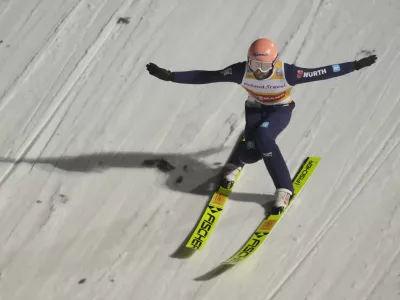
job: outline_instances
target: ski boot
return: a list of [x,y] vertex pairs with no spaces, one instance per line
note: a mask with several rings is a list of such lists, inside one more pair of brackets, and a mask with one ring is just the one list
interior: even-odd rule
[[271,214],[278,215],[282,213],[288,205],[291,197],[292,196],[292,192],[290,190],[282,188],[278,188],[280,189],[277,189],[275,195],[276,195],[276,199],[273,205],[272,209]]
[[243,166],[235,166],[237,165],[231,163],[227,163],[223,169],[222,172],[222,178],[220,184],[220,186],[226,189],[232,189],[235,182],[235,180],[238,174],[243,168]]

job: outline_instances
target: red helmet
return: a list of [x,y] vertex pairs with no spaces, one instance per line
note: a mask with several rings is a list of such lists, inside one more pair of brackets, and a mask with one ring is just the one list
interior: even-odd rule
[[249,66],[251,70],[255,71],[259,69],[263,72],[268,72],[273,66],[277,58],[278,54],[278,50],[276,44],[272,41],[265,38],[261,38],[254,41],[251,45],[248,51],[248,60]]

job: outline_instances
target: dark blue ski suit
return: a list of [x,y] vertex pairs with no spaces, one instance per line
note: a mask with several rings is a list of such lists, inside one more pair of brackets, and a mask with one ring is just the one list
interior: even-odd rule
[[[295,104],[289,95],[292,87],[298,84],[334,78],[355,71],[354,62],[348,62],[316,68],[304,68],[279,61],[278,67],[274,67],[271,77],[257,82],[252,79],[246,62],[235,63],[222,70],[211,71],[199,70],[179,72],[172,72],[172,81],[176,83],[189,84],[203,84],[221,82],[233,82],[241,85],[250,93],[245,105],[246,124],[245,131],[245,142],[241,143],[232,157],[231,162],[237,165],[243,165],[263,160],[276,188],[285,188],[293,192],[291,177],[284,159],[276,142],[276,138],[289,124]],[[279,85],[269,84],[268,80],[275,77],[280,81]],[[263,88],[270,93],[262,93]],[[274,88],[279,92],[271,93]]]

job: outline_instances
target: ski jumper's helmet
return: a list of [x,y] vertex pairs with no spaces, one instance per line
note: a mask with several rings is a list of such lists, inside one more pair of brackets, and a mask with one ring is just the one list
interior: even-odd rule
[[255,71],[259,69],[263,72],[267,72],[271,70],[278,56],[278,50],[276,44],[271,40],[265,38],[261,38],[254,41],[249,48],[248,53],[248,64],[251,70]]

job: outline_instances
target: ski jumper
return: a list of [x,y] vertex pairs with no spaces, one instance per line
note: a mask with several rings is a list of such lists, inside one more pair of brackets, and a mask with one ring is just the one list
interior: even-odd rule
[[257,80],[245,62],[235,63],[222,70],[211,71],[199,70],[179,72],[173,72],[172,81],[176,83],[189,84],[204,84],[220,82],[230,82],[240,84],[248,93],[248,97],[245,103],[246,124],[245,129],[245,142],[241,143],[232,157],[231,162],[238,166],[263,160],[276,188],[284,188],[290,190],[293,194],[293,187],[290,174],[287,166],[279,148],[275,141],[278,136],[289,124],[295,104],[290,94],[293,87],[298,84],[328,79],[344,75],[354,71],[354,62],[348,62],[316,68],[304,68],[278,60],[275,65],[271,74],[267,79]]

